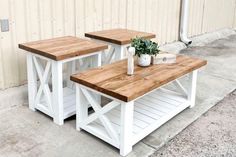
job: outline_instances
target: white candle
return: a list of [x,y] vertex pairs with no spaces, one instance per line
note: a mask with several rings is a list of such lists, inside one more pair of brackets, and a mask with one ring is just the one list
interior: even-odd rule
[[135,53],[135,48],[133,47],[129,47],[128,50],[128,58],[127,73],[129,75],[133,75],[134,73],[134,60],[133,56]]

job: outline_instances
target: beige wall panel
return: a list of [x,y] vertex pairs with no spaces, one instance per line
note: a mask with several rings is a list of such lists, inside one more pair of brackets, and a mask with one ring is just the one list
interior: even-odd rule
[[75,14],[76,22],[76,35],[80,37],[84,37],[84,33],[87,32],[99,30],[106,29],[121,27],[125,28],[126,26],[126,9],[127,5],[126,4],[126,0],[76,0],[76,16]]
[[119,4],[119,0],[112,0],[110,5],[111,7],[110,6],[111,11],[110,15],[111,19],[111,28],[115,28],[119,27],[119,11],[120,7]]
[[204,13],[203,20],[203,24],[202,33],[215,31],[216,30],[221,28],[232,27],[233,22],[234,18],[235,8],[235,0],[205,0]]
[[199,34],[203,33],[202,32],[203,19],[204,11],[204,1],[206,0],[190,0],[189,9],[189,27],[188,34],[189,36],[193,36]]
[[35,40],[39,40],[41,37],[41,30],[40,25],[41,27],[40,14],[39,9],[38,0],[26,0],[27,10],[27,17],[28,15],[27,19],[29,35],[28,38],[30,41]]
[[64,34],[66,35],[70,35],[74,36],[76,35],[76,31],[75,24],[76,24],[75,19],[75,0],[64,0],[64,24],[65,22],[64,27]]
[[41,38],[45,39],[50,38],[54,37],[53,36],[53,24],[52,11],[53,13],[52,8],[52,1],[50,0],[40,0],[38,1],[39,3],[40,21]]
[[[85,20],[86,22],[85,17],[85,0],[76,0],[75,3],[76,9],[75,13],[76,13],[75,17],[76,15],[76,35],[81,37],[84,36],[85,28]],[[99,1],[101,0],[96,0]],[[102,7],[97,7],[100,8]]]
[[59,36],[70,35],[75,35],[75,4],[74,6],[75,0],[13,0],[0,0],[0,19],[9,19],[10,25],[10,32],[0,32],[0,89],[2,89],[20,85],[26,82],[26,66],[25,53],[21,50],[18,49],[18,44],[24,42],[55,37]]
[[112,10],[111,7],[113,3],[116,3],[114,2],[118,0],[103,0],[103,29],[109,29],[113,27],[111,27],[112,25],[111,26],[112,20],[112,12],[116,11],[114,10]]
[[96,15],[94,11],[94,3],[93,5],[94,1],[92,0],[85,0],[85,31],[93,31],[95,29],[95,25],[94,21],[96,20],[94,20]]
[[[10,86],[14,86],[18,84],[19,82],[18,60],[18,58],[16,54],[14,45],[15,41],[13,37],[13,32],[9,31],[11,32],[1,32],[1,44],[2,62],[1,62],[3,69],[3,77],[4,81],[4,85],[3,85],[5,88],[5,85]],[[2,19],[7,19],[11,18],[12,19],[10,22],[10,29],[16,28],[15,27],[14,18],[15,18],[13,14],[12,13],[13,9],[11,3],[12,5],[12,1],[6,0],[2,0],[1,2],[1,6],[5,6],[1,8],[0,17]]]
[[53,25],[53,36],[56,37],[63,36],[65,32],[65,27],[64,23],[65,21],[64,6],[65,8],[64,4],[64,0],[52,0],[52,7],[53,5],[52,9]]
[[[0,89],[3,89],[4,87],[4,77],[3,73],[4,75],[3,70],[3,66],[2,62],[3,64],[2,52],[2,48],[1,39],[0,41]],[[1,32],[0,34],[0,39],[1,37]]]
[[119,26],[122,28],[126,28],[127,26],[127,8],[128,10],[127,6],[128,8],[127,2],[128,4],[129,0],[119,0],[119,16],[118,14],[119,18]]
[[233,28],[236,28],[236,0],[235,1],[235,11],[233,24]]
[[[12,52],[15,52],[17,57],[17,63],[18,71],[16,74],[18,73],[19,78],[17,84],[22,84],[26,82],[26,76],[27,76],[25,54],[22,50],[18,49],[18,43],[22,43],[26,41],[27,41],[27,31],[25,28],[27,27],[26,20],[26,12],[25,1],[23,0],[19,0],[12,3],[12,11],[11,9],[12,17],[12,21],[13,25],[12,30],[12,47],[14,47],[14,51]],[[13,77],[15,77],[14,75]]]
[[5,85],[4,80],[4,74],[3,59],[3,54],[2,50],[3,52],[2,47],[2,40],[3,36],[2,38],[2,32],[0,32],[0,89],[3,89],[4,87],[4,83]]
[[161,44],[177,40],[178,38],[179,22],[180,4],[180,0],[145,0],[147,1],[139,0],[129,0],[127,6],[127,28],[134,29],[142,31],[146,31],[155,33],[157,34],[157,38],[156,40]]

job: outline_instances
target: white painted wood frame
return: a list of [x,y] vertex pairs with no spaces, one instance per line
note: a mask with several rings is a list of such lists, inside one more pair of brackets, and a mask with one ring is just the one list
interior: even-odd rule
[[[179,113],[188,107],[193,107],[195,103],[197,76],[197,69],[189,74],[189,84],[187,91],[178,80],[172,81],[171,83],[175,84],[180,91],[181,92],[176,92],[163,88],[164,86],[161,87],[143,95],[130,102],[124,102],[100,92],[80,84],[76,84],[76,113],[77,117],[76,122],[76,128],[80,131],[81,129],[86,131],[101,139],[119,149],[120,149],[120,155],[125,156],[132,151],[132,147],[138,142],[155,130]],[[97,102],[96,99],[92,93],[99,94],[112,100],[105,105],[102,105]],[[87,108],[88,102],[94,110],[94,113],[88,113]]]
[[27,70],[28,86],[28,96],[29,108],[34,111],[35,111],[35,106],[34,102],[37,91],[36,88],[37,90],[37,78],[35,70],[34,71],[35,67],[33,61],[33,55],[31,53],[27,53]]
[[[44,113],[53,118],[54,122],[59,125],[63,125],[65,119],[75,114],[76,112],[75,91],[73,87],[73,83],[69,80],[71,74],[75,73],[76,71],[75,61],[88,57],[92,57],[92,67],[96,67],[101,66],[101,52],[97,52],[87,55],[79,56],[59,61],[52,60],[43,56],[27,52],[27,62],[28,92],[29,108],[34,111],[38,110]],[[66,78],[67,86],[63,88],[63,64],[68,64],[67,69],[67,74]],[[49,83],[51,79],[52,85],[51,89]],[[100,96],[97,96],[97,101],[100,101]]]

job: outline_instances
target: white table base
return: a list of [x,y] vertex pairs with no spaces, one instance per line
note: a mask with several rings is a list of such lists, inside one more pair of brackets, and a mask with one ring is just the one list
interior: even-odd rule
[[[92,67],[96,67],[101,65],[101,52],[97,52],[92,54],[80,56],[60,61],[56,61],[36,54],[31,53],[27,53],[27,62],[28,84],[28,90],[29,108],[34,111],[38,110],[44,113],[53,118],[54,122],[59,125],[63,125],[65,119],[75,114],[76,109],[75,104],[75,92],[73,89],[72,83],[69,79],[71,74],[75,73],[76,68],[75,65],[75,61],[82,58],[89,57],[93,57]],[[63,88],[63,64],[68,63],[67,80],[67,87]],[[53,84],[51,89],[49,85],[50,81]],[[43,60],[46,64],[42,63]]]
[[[86,87],[82,85],[76,84],[76,105],[77,117],[76,126],[77,130],[83,129],[119,149],[120,149],[120,155],[125,156],[132,151],[132,146],[165,123],[179,113],[188,107],[193,107],[195,103],[196,86],[197,76],[197,70],[196,70],[189,74],[189,86],[187,91],[178,80],[172,81],[181,92],[175,92],[162,88],[160,88],[146,94],[145,95],[130,102],[123,102],[105,94],[96,91],[90,88]],[[93,92],[111,99],[111,102],[102,107],[91,94]],[[89,101],[91,105],[95,112],[91,114],[88,114],[87,105]]]

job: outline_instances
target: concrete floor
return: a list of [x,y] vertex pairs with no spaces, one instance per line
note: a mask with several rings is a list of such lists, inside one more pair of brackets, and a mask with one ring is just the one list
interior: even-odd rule
[[[77,132],[75,129],[75,121],[74,117],[66,121],[65,125],[61,126],[55,125],[52,121],[52,119],[38,112],[33,112],[28,109],[27,105],[19,106],[14,106],[14,105],[7,109],[3,109],[0,105],[0,156],[9,157],[34,157],[38,156],[43,157],[62,157],[66,156],[75,157],[88,157],[92,156],[101,157],[114,157],[119,156],[118,150],[85,132]],[[199,75],[196,106],[192,109],[187,109],[154,132],[142,141],[135,145],[132,152],[127,157],[144,157],[152,154],[167,142],[174,137],[213,106],[236,88],[236,43],[236,35],[228,38],[219,40],[205,46],[189,48],[181,52],[186,54],[200,57],[208,60],[208,66],[200,71]],[[185,77],[181,80],[185,83]]]
[[235,91],[229,95],[222,101],[212,108],[206,113],[179,134],[159,150],[149,157],[190,157],[188,156],[195,157],[213,157],[211,156],[218,157],[236,157],[236,91]]

